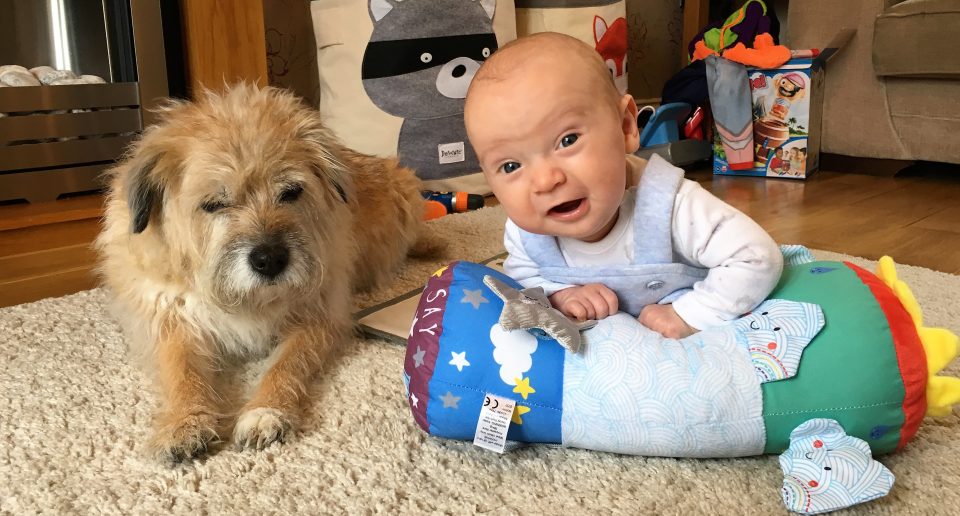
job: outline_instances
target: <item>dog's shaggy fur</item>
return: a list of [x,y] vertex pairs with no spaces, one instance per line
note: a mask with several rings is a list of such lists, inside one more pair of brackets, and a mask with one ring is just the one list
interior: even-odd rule
[[163,110],[161,123],[146,130],[123,162],[113,169],[103,231],[97,240],[103,280],[115,299],[116,312],[133,350],[139,351],[149,371],[155,372],[164,402],[151,445],[161,459],[176,462],[204,454],[231,421],[213,381],[225,358],[272,355],[272,365],[237,417],[232,434],[235,444],[259,449],[283,438],[296,423],[307,385],[332,347],[344,341],[352,327],[350,290],[372,286],[395,270],[419,236],[423,209],[419,182],[410,170],[391,160],[362,155],[342,147],[322,125],[319,115],[282,90],[238,84],[222,94],[207,93],[195,103],[172,103]]

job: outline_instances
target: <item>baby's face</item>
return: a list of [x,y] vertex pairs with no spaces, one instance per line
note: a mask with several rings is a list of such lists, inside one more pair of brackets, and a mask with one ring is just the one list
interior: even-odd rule
[[[598,240],[608,233],[613,224],[625,191],[626,171],[626,153],[636,151],[636,108],[629,96],[621,97],[618,105],[612,96],[603,96],[589,81],[561,69],[554,68],[537,73],[525,73],[496,82],[486,82],[471,90],[467,116],[467,130],[489,184],[508,215],[520,228],[533,233],[567,237],[588,241]],[[622,116],[622,106],[633,113]]]

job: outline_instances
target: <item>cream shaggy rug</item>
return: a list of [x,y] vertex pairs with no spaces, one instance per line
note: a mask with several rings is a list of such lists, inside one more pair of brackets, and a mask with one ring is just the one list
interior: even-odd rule
[[[394,344],[357,338],[319,381],[303,427],[288,442],[257,453],[224,449],[202,462],[171,470],[152,462],[143,451],[156,401],[143,375],[126,359],[121,335],[105,308],[105,293],[100,289],[0,310],[0,514],[232,514],[289,513],[318,514],[409,513],[584,514],[784,514],[779,495],[781,477],[775,456],[727,460],[681,460],[621,456],[573,449],[527,448],[500,456],[467,443],[443,441],[425,435],[415,425],[405,402],[401,373],[404,350]],[[957,414],[925,422],[915,440],[902,453],[881,459],[898,477],[890,496],[850,511],[856,514],[960,514],[960,421]],[[391,286],[357,300],[358,307],[370,305],[419,287],[439,264],[456,258],[479,260],[500,252],[503,212],[497,207],[449,217],[432,223],[438,236],[451,242],[446,257],[432,262],[411,262]],[[960,277],[902,265],[899,273],[913,288],[931,325],[960,330]],[[241,378],[252,383],[263,362],[249,368]],[[818,251],[819,258],[850,258]],[[954,363],[949,372],[960,376],[960,367]],[[852,259],[873,269],[871,261]]]

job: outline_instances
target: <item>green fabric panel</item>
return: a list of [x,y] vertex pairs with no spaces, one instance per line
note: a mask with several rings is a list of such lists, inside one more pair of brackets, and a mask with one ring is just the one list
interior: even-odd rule
[[721,53],[723,49],[719,48],[720,30],[715,28],[709,30],[704,33],[704,42],[707,47],[713,50]]
[[[792,430],[811,418],[828,418],[838,420],[847,433],[865,440],[875,454],[892,452],[896,449],[904,419],[902,408],[905,392],[888,323],[874,296],[851,269],[839,262],[815,262],[785,269],[780,283],[770,297],[820,304],[825,316],[825,326],[804,351],[796,378],[762,384],[767,442],[765,453],[780,453],[787,448]],[[836,270],[823,272],[828,267]]]

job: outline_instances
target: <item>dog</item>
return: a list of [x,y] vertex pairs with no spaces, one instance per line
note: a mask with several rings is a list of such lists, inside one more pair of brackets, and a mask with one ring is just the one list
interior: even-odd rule
[[160,109],[160,122],[146,130],[109,174],[103,229],[95,244],[102,260],[98,268],[128,342],[157,381],[163,402],[149,447],[160,459],[174,464],[204,455],[220,438],[229,418],[216,387],[216,376],[227,358],[271,357],[271,365],[234,421],[233,440],[238,447],[261,449],[286,437],[295,426],[311,380],[330,353],[352,333],[351,291],[371,288],[389,276],[412,250],[431,251],[421,238],[423,202],[418,178],[395,160],[366,156],[343,147],[323,125],[319,115],[285,90],[242,84],[229,87],[223,94],[205,92],[196,102],[174,101]]

